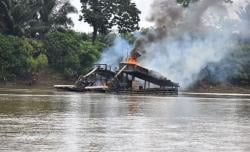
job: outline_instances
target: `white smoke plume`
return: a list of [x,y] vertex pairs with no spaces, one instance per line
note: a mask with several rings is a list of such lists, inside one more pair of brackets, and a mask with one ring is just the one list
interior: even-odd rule
[[123,61],[131,51],[132,50],[132,46],[125,40],[121,37],[119,36],[118,35],[114,41],[114,45],[111,47],[104,50],[100,60],[99,59],[98,63],[111,65],[113,67],[117,67],[121,61]]
[[241,27],[239,28],[238,28],[240,35],[245,38],[249,38],[250,36],[250,29],[249,31],[250,23],[250,0],[249,1],[247,4],[247,5],[240,6],[240,7],[239,11],[236,12],[238,16],[241,21],[242,22],[238,22],[237,24],[237,27]]
[[200,0],[199,2],[192,4],[187,8],[183,8],[182,6],[176,4],[176,0],[154,0],[152,7],[152,14],[150,21],[155,23],[156,33],[158,29],[164,29],[165,33],[156,34],[156,41],[148,41],[138,48],[134,49],[144,52],[139,61],[141,65],[160,72],[173,81],[180,83],[181,87],[186,88],[188,87],[198,80],[200,72],[211,63],[218,63],[229,54],[233,51],[234,46],[236,42],[233,37],[233,27],[228,25],[230,18],[230,13],[227,5],[233,5],[231,4],[225,4],[223,0]]
[[[139,51],[142,55],[139,59],[139,64],[145,67],[159,72],[173,81],[179,83],[182,88],[186,88],[190,86],[200,79],[201,72],[206,68],[213,69],[208,66],[213,65],[218,63],[227,65],[228,69],[230,69],[230,63],[223,63],[225,58],[233,52],[237,43],[235,36],[235,34],[245,30],[246,25],[238,16],[238,19],[232,18],[235,14],[239,16],[237,13],[237,9],[231,9],[235,7],[235,3],[225,3],[225,0],[200,0],[196,3],[192,3],[189,7],[184,8],[176,3],[176,0],[154,0],[151,9],[152,13],[149,20],[155,24],[154,28],[150,30],[148,34],[143,36],[139,36],[135,43],[133,49],[130,45],[120,38],[116,39],[114,46],[106,50],[100,63],[105,63],[113,65],[117,65],[122,58],[126,57],[126,53],[128,49],[132,49],[131,56],[135,52]],[[224,80],[223,71],[216,76]],[[240,0],[242,5],[247,4],[248,0]],[[250,7],[240,5],[246,9]]]

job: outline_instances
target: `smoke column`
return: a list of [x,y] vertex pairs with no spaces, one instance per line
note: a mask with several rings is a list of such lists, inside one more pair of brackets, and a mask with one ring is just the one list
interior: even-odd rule
[[98,63],[103,64],[107,64],[113,66],[111,67],[115,67],[118,66],[120,62],[124,60],[124,57],[125,59],[128,53],[129,55],[132,49],[132,46],[125,40],[119,36],[118,35],[114,41],[114,45],[111,47],[104,50],[100,60],[99,59]]
[[231,4],[225,4],[223,0],[201,0],[198,2],[191,4],[188,8],[184,8],[180,5],[177,5],[176,0],[154,0],[152,7],[150,21],[154,22],[156,29],[152,31],[147,35],[138,39],[134,46],[133,52],[138,51],[143,52],[141,57],[139,59],[140,64],[148,68],[156,70],[165,75],[172,80],[179,83],[183,88],[187,88],[198,80],[200,72],[211,63],[218,63],[232,52],[236,42],[233,38],[232,28],[226,24],[230,20],[227,5]]
[[[139,35],[133,47],[132,47],[124,40],[119,37],[115,40],[113,47],[106,49],[99,63],[105,63],[113,65],[118,65],[122,58],[126,57],[126,52],[131,49],[132,50],[131,55],[133,56],[134,53],[139,52],[142,56],[138,58],[139,64],[147,68],[157,71],[166,76],[170,79],[180,84],[181,87],[185,89],[194,84],[197,80],[202,79],[201,73],[205,68],[214,69],[210,65],[218,64],[223,66],[227,65],[228,74],[234,65],[226,60],[224,59],[234,53],[237,42],[235,38],[235,33],[242,35],[248,28],[249,22],[247,19],[247,23],[243,22],[241,18],[249,17],[250,11],[246,12],[250,6],[242,6],[242,9],[244,16],[240,17],[242,13],[237,13],[238,9],[232,9],[237,2],[232,3],[227,3],[223,0],[199,0],[198,2],[190,4],[189,8],[184,8],[176,3],[176,0],[154,0],[154,1],[151,7],[151,16],[149,17],[149,21],[153,22],[155,26],[145,35]],[[216,77],[223,81],[226,77],[223,72],[219,73],[215,72]],[[249,0],[240,0],[239,3],[243,4],[247,4]],[[233,15],[238,17],[232,18]]]

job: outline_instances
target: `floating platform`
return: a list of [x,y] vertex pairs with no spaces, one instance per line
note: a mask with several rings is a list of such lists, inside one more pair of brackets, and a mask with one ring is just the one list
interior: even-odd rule
[[79,88],[75,85],[54,85],[54,89],[55,88],[59,90],[66,91],[73,91],[80,92],[83,90]]
[[108,65],[104,64],[96,64],[93,68],[88,74],[80,76],[74,85],[55,85],[54,88],[61,90],[68,91],[83,92],[114,93],[118,94],[153,95],[178,95],[178,91],[179,85],[175,83],[163,76],[157,72],[149,70],[134,63],[121,63],[119,69],[113,71]]
[[142,90],[123,89],[119,90],[114,89],[110,89],[106,86],[101,86],[87,87],[83,89],[79,89],[76,85],[54,85],[54,89],[55,88],[61,91],[70,91],[74,92],[91,93],[104,93],[119,94],[136,95],[157,95],[161,96],[170,95],[178,95],[178,88],[177,90],[172,88],[164,89],[157,88]]

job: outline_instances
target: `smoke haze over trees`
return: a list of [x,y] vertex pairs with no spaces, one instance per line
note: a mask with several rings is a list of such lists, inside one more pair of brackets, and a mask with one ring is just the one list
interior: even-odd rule
[[[182,4],[188,2],[188,5],[177,5],[175,0],[154,0],[151,9],[151,16],[149,17],[149,21],[153,22],[155,26],[147,31],[146,35],[138,35],[132,53],[137,52],[143,55],[139,59],[140,64],[148,68],[157,70],[172,80],[179,82],[182,87],[186,88],[193,85],[198,81],[205,80],[215,83],[229,82],[233,79],[241,79],[242,76],[247,77],[247,72],[242,73],[242,69],[249,71],[245,68],[249,61],[248,57],[249,48],[247,44],[243,44],[239,40],[243,39],[246,42],[247,32],[246,27],[248,27],[247,18],[249,17],[248,12],[249,3],[245,2],[245,6],[233,13],[233,5],[232,1],[216,0],[202,0],[189,3],[191,1],[177,1]],[[232,13],[238,14],[238,18],[234,19],[231,17]],[[245,54],[244,62],[238,62],[244,58],[238,58]],[[118,42],[116,45],[123,44]],[[124,45],[123,48],[128,46]]]

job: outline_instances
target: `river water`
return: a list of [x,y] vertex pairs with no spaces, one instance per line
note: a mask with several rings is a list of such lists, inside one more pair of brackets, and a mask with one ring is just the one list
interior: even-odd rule
[[100,151],[139,151],[144,152],[148,151],[193,152],[250,152],[250,98],[224,98],[195,96],[191,97],[181,95],[178,97],[159,97],[137,96],[124,96],[97,94],[87,94],[63,92],[58,92],[54,90],[4,89],[0,89],[0,152],[11,151],[26,152],[33,151],[52,152],[56,151],[61,152],[78,152],[87,151],[91,152]]

